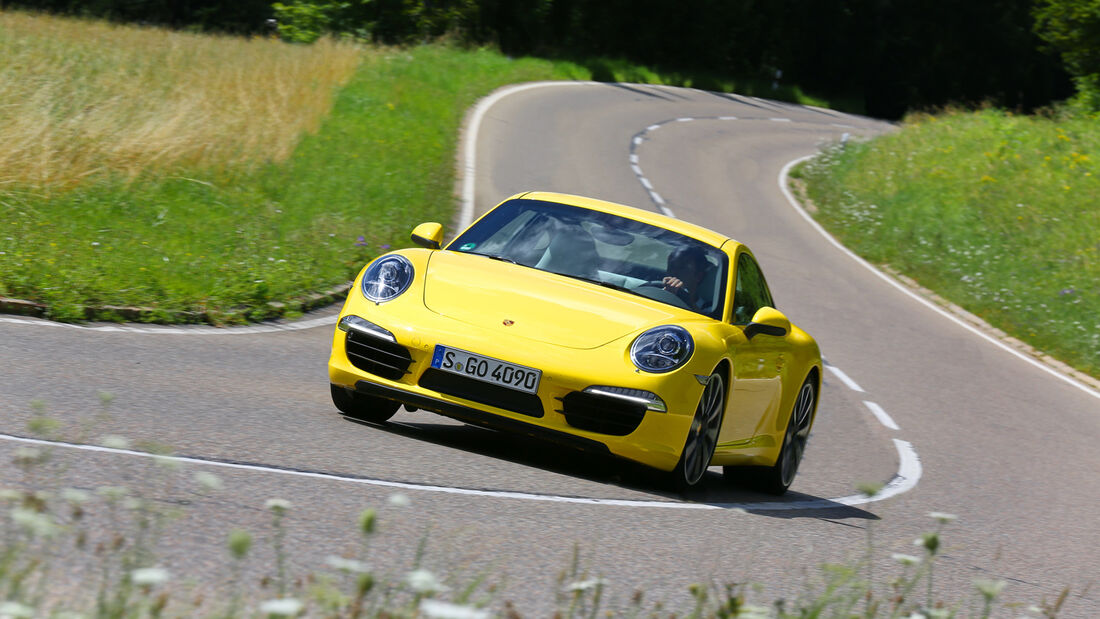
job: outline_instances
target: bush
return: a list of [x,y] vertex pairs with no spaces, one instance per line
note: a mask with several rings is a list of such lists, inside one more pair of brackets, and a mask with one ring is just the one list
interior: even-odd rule
[[1100,0],[1039,0],[1034,9],[1035,31],[1047,44],[1048,49],[1059,53],[1068,72],[1073,76],[1077,89],[1077,101],[1088,109],[1095,110],[1100,109]]

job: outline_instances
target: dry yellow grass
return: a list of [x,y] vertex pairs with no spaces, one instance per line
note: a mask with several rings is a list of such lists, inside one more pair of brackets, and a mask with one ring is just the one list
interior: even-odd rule
[[324,40],[310,46],[289,45],[272,39],[217,37],[21,13],[0,11],[0,186],[45,188],[71,185],[102,170],[134,176],[149,170],[246,166],[288,158],[302,132],[315,130],[330,108],[335,90],[351,77],[363,53],[353,45]]

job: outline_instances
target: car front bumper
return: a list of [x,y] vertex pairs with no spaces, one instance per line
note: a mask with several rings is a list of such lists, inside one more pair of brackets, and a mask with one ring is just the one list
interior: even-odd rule
[[[707,377],[712,368],[695,367],[694,359],[679,370],[665,374],[640,373],[629,360],[628,349],[634,335],[591,349],[568,348],[508,335],[506,329],[493,330],[464,323],[427,310],[415,297],[378,305],[356,297],[353,292],[340,316],[359,316],[392,335],[392,341],[359,332],[335,330],[329,364],[330,383],[430,411],[476,425],[538,437],[589,451],[609,453],[669,472],[678,461],[703,388],[695,373]],[[536,395],[530,395],[501,387],[489,388],[472,379],[464,379],[430,367],[436,344],[463,350],[543,371]],[[607,386],[656,393],[667,407],[666,411],[646,410],[623,400],[583,393],[586,387]],[[384,363],[376,364],[364,358],[377,354]]]

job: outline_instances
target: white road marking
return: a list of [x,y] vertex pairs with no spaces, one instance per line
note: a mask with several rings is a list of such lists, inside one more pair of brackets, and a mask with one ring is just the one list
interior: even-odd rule
[[787,118],[770,118],[769,120],[773,122],[792,122],[791,119]]
[[921,475],[919,459],[909,443],[895,439],[901,464],[897,473],[879,492],[872,496],[854,495],[832,499],[812,499],[800,501],[734,502],[724,503],[698,503],[671,501],[606,499],[496,490],[484,490],[383,480],[261,465],[182,456],[165,456],[132,450],[37,439],[1,434],[0,439],[25,444],[97,453],[169,460],[186,464],[215,467],[345,483],[447,494],[543,502],[628,507],[645,507],[690,510],[734,509],[750,511],[770,511],[824,509],[864,504],[895,496],[915,486]]
[[915,301],[975,335],[1031,365],[1095,398],[1100,399],[1100,392],[1052,368],[1009,346],[939,307],[890,277],[840,243],[802,208],[787,186],[789,172],[794,166],[815,156],[809,155],[788,162],[780,172],[778,178],[779,187],[790,205],[820,234],[832,245],[879,278]]
[[863,404],[868,408],[881,424],[890,429],[896,431],[900,429],[894,421],[881,406],[874,402],[868,401],[863,401]]
[[464,171],[458,227],[461,231],[469,226],[473,220],[475,193],[477,140],[481,122],[488,110],[500,100],[515,93],[537,88],[550,87],[590,86],[597,83],[589,81],[563,82],[554,82],[542,81],[504,87],[492,93],[478,102],[473,111],[465,134],[461,138],[464,142],[463,155]]
[[825,367],[830,371],[849,388],[854,391],[861,392],[865,392],[865,390],[861,387],[845,373],[837,367],[830,364],[825,364]]

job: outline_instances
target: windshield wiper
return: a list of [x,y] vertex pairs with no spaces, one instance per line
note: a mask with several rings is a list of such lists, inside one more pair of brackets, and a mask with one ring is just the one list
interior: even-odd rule
[[630,288],[617,284],[597,279],[575,276],[571,276],[577,279],[604,287],[648,298],[644,295]]
[[502,255],[476,252],[471,252],[488,258],[513,264],[518,264],[514,259],[509,258]]

